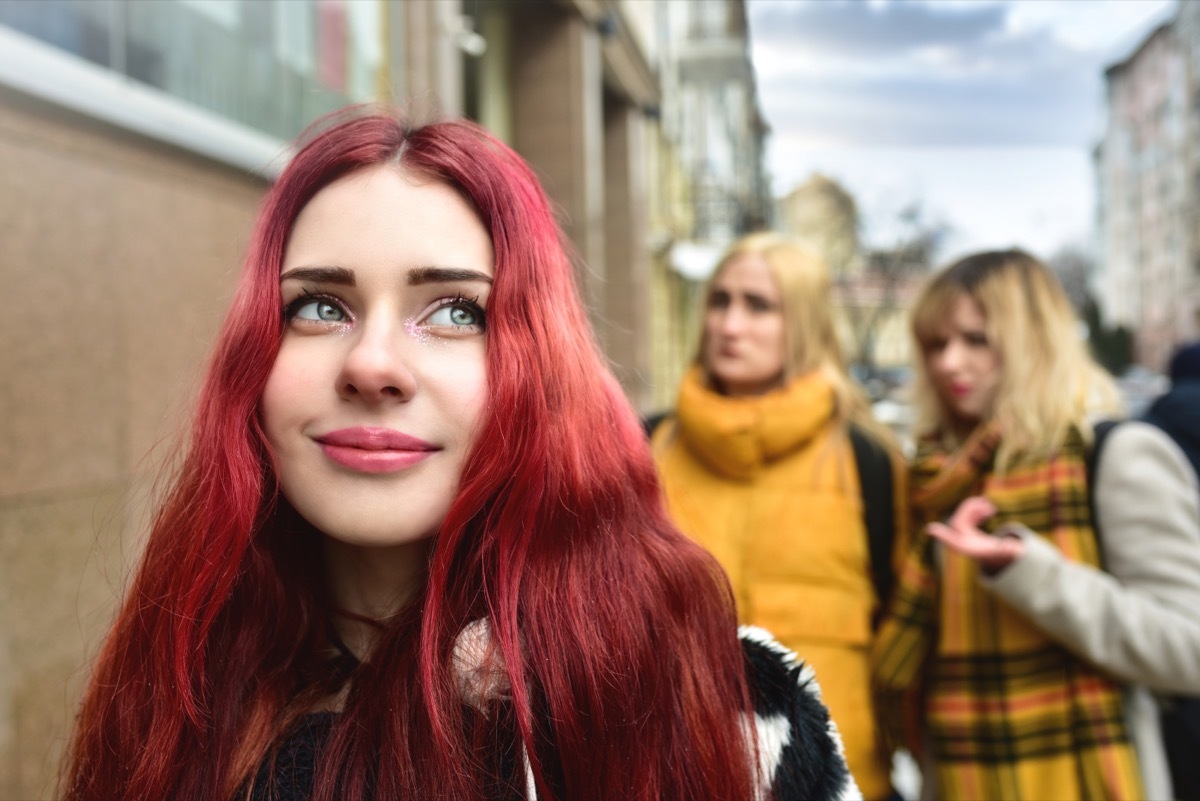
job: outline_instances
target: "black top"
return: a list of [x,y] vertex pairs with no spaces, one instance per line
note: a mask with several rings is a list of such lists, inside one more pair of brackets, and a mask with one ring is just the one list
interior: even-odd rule
[[272,770],[272,762],[268,756],[255,775],[251,801],[308,801],[312,797],[317,759],[330,733],[334,719],[334,712],[316,712],[303,716],[284,737]]

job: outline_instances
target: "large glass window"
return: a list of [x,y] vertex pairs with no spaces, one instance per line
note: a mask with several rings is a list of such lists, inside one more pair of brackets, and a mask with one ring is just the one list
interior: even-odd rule
[[289,140],[315,117],[349,103],[374,100],[384,59],[380,0],[5,0],[0,3],[0,24],[214,113],[275,136]]
[[116,15],[118,0],[11,0],[0,3],[0,25],[6,26],[104,67],[114,67],[112,41],[113,35],[112,22]]

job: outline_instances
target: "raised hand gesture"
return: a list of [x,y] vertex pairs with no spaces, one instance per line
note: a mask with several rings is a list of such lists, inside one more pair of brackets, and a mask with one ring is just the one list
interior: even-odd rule
[[990,500],[981,496],[974,496],[962,501],[946,523],[934,522],[925,527],[928,534],[955,552],[977,561],[984,572],[991,574],[1001,571],[1024,553],[1024,545],[1019,537],[1009,534],[992,535],[982,530],[979,525],[996,513],[996,508]]

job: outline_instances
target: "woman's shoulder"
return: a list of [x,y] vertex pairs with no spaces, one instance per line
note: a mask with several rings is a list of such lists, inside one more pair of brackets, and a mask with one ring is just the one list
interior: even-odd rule
[[[808,717],[828,723],[828,716],[813,669],[801,661],[798,656],[780,643],[765,629],[755,626],[744,625],[739,627],[738,633],[747,665],[747,675],[755,712],[758,716],[769,719],[785,716],[798,708]],[[830,726],[829,733],[832,740],[841,743],[836,731]]]
[[791,799],[859,799],[861,795],[846,766],[840,735],[825,706],[813,670],[761,628],[743,625],[738,632],[746,661],[748,683],[754,710],[754,727],[757,740],[758,762],[775,798],[784,801]]
[[1119,479],[1131,476],[1174,482],[1195,486],[1197,479],[1184,453],[1170,436],[1155,425],[1137,420],[1127,420],[1116,426],[1106,438],[1096,465],[1096,478],[1102,485],[1114,477]]

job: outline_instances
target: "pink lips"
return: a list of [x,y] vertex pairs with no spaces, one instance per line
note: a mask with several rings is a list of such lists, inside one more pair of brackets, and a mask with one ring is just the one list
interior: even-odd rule
[[440,449],[436,445],[392,429],[359,427],[336,430],[314,438],[328,458],[339,465],[355,471],[367,473],[389,473],[399,471],[418,463]]

